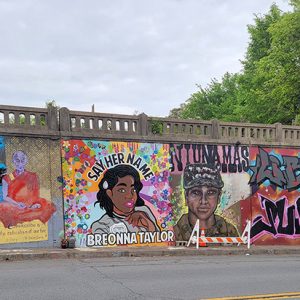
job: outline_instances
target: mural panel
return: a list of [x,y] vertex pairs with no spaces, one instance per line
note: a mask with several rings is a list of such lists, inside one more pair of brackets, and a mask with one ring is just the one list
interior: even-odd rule
[[248,185],[249,149],[244,146],[224,146],[197,144],[170,144],[170,156],[172,167],[171,177],[173,214],[173,219],[176,224],[174,228],[176,240],[189,240],[191,234],[197,220],[199,218],[201,228],[205,229],[206,236],[229,236],[234,237],[239,235],[245,224],[241,224],[240,204],[240,200],[244,199],[250,195],[250,189]]
[[173,242],[172,211],[170,200],[171,190],[169,184],[170,173],[169,150],[169,145],[119,142],[69,140],[62,142],[62,155],[64,186],[65,222],[66,236],[75,236],[77,246],[103,246],[126,245],[153,245]]
[[252,190],[252,194],[243,205],[246,209],[244,211],[244,218],[251,216],[252,222],[251,236],[252,240],[255,244],[300,244],[300,161],[300,155],[299,150],[293,149],[282,149],[256,148],[252,147],[250,153],[251,161],[249,171],[250,178],[249,183]]
[[198,218],[206,236],[234,237],[242,234],[248,220],[252,220],[251,239],[254,244],[300,244],[300,154],[298,150],[249,147],[237,144],[233,145],[181,144],[161,144],[76,140],[67,140],[62,142],[63,181],[66,236],[75,236],[78,246],[151,245],[168,245],[176,241],[188,241]]
[[0,244],[9,243],[31,242],[48,240],[48,227],[47,223],[52,216],[56,209],[55,205],[44,196],[49,196],[50,190],[46,193],[41,193],[39,175],[37,172],[44,163],[40,161],[38,165],[34,165],[30,160],[31,153],[30,148],[26,147],[26,143],[23,139],[23,144],[20,149],[12,151],[11,158],[9,154],[5,160],[5,155],[6,149],[3,136],[0,141],[1,147],[0,151],[1,155],[1,180],[0,225]]
[[4,138],[0,136],[0,205],[2,201],[3,202],[2,182],[2,179],[3,177],[6,173],[5,154],[5,149]]

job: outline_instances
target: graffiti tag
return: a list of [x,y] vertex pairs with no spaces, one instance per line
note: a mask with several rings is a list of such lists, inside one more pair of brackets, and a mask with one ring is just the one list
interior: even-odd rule
[[286,156],[282,156],[282,162],[274,155],[269,154],[260,147],[259,152],[256,158],[256,162],[254,166],[249,166],[252,173],[249,183],[251,185],[255,184],[259,185],[267,180],[268,180],[273,184],[283,189],[290,191],[294,190],[300,187],[300,160],[298,157]]
[[[298,198],[294,205],[288,206],[286,197],[285,197],[274,202],[268,199],[261,195],[259,195],[261,202],[261,206],[264,211],[265,209],[266,216],[266,220],[261,215],[256,217],[253,222],[251,230],[251,238],[255,237],[257,238],[264,233],[270,233],[275,237],[284,235],[285,236],[292,236],[300,234],[300,198]],[[295,215],[297,210],[298,217]]]

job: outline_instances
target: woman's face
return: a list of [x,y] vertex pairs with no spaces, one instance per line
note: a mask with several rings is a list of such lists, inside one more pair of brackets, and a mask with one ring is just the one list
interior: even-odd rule
[[135,206],[137,199],[137,191],[135,190],[133,177],[129,175],[126,176],[121,178],[118,178],[118,182],[117,183],[111,190],[107,190],[107,194],[113,202],[114,208],[113,207],[114,212],[119,213],[117,214],[127,215],[131,212],[132,212]]

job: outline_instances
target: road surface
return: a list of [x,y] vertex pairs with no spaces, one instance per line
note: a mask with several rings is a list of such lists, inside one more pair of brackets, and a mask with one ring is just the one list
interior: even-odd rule
[[[160,299],[164,300],[175,299],[205,299],[221,297],[250,295],[251,297],[241,299],[254,299],[253,295],[262,294],[275,294],[300,291],[300,256],[263,255],[257,256],[218,256],[134,258],[123,257],[73,260],[38,260],[14,262],[0,262],[0,300],[10,299],[14,300],[23,299],[73,299]],[[269,297],[265,299],[300,299],[300,296],[273,298]]]

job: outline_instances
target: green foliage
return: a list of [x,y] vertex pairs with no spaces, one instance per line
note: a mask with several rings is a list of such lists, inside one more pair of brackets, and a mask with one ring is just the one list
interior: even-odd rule
[[208,120],[213,118],[227,120],[225,121],[230,121],[234,120],[234,114],[233,110],[237,100],[236,96],[238,85],[238,79],[239,75],[226,73],[222,79],[220,83],[215,79],[211,82],[207,88],[203,88],[199,85],[199,92],[192,94],[190,98],[182,108],[180,113],[180,117],[188,119],[188,118]]
[[25,125],[25,116],[26,115],[22,114],[20,115],[19,116],[19,124],[21,125]]
[[154,119],[150,120],[151,127],[151,131],[153,134],[157,134],[161,135],[163,132],[163,124],[162,122],[158,120],[152,120]]
[[299,112],[300,86],[300,12],[284,13],[279,19],[268,27],[268,32],[271,37],[271,42],[269,50],[267,54],[252,64],[253,66],[250,71],[246,67],[243,76],[239,98],[243,100],[242,105],[238,109],[241,115],[253,122],[273,123],[278,122],[286,124],[291,124],[296,116]]
[[293,6],[295,11],[299,11],[300,9],[300,1],[298,0],[291,0],[289,1],[290,5],[292,5]]
[[298,116],[297,114],[293,123],[293,125],[295,125],[299,126],[300,124],[300,114],[298,114]]
[[46,120],[45,116],[41,116],[40,119],[40,124],[41,126],[45,126],[46,124]]
[[272,37],[269,31],[270,26],[278,21],[281,17],[281,13],[278,7],[274,3],[270,9],[269,13],[262,17],[259,17],[257,14],[255,17],[255,25],[248,25],[248,31],[250,35],[250,41],[246,53],[246,58],[243,62],[245,70],[251,69],[255,68],[255,62],[257,62],[268,54],[270,50]]
[[294,10],[290,12],[282,13],[276,5],[272,5],[268,14],[261,17],[255,15],[255,24],[248,26],[250,41],[245,56],[242,72],[235,74],[225,74],[220,82],[213,80],[205,89],[199,86],[199,90],[190,97],[180,108],[172,110],[170,116],[182,118],[211,119],[215,118],[220,120],[268,123],[280,122],[284,124],[296,123],[295,119],[300,113],[300,6],[300,0],[291,0]]
[[54,107],[55,108],[59,109],[60,107],[56,102],[56,101],[52,99],[52,100],[50,99],[45,102],[46,108]]

